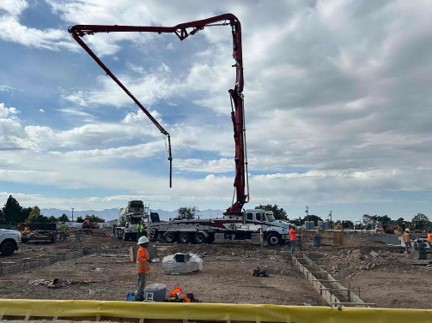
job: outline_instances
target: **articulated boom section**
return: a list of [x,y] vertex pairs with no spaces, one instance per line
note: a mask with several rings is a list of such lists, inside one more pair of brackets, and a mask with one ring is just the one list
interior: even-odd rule
[[140,108],[167,139],[168,143],[168,159],[170,163],[170,188],[172,181],[172,160],[170,140],[170,135],[148,111],[82,40],[85,35],[92,35],[98,33],[121,32],[135,32],[172,33],[176,34],[179,39],[183,40],[189,36],[194,34],[206,27],[230,25],[232,29],[233,45],[233,57],[235,61],[236,73],[236,77],[234,89],[229,89],[232,109],[231,116],[233,124],[235,148],[235,171],[236,171],[234,183],[236,197],[232,205],[226,210],[225,214],[230,215],[238,215],[242,214],[243,205],[249,201],[247,173],[247,164],[244,109],[243,86],[244,86],[242,53],[241,30],[241,26],[237,17],[232,14],[224,14],[210,18],[183,23],[172,27],[142,26],[76,25],[69,28],[69,33],[97,63],[123,90]]

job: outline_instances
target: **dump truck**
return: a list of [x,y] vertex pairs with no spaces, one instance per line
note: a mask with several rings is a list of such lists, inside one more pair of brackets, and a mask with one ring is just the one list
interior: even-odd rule
[[128,240],[137,240],[138,233],[137,230],[137,225],[143,223],[145,209],[143,201],[139,200],[133,200],[128,202],[127,206],[123,208],[120,208],[119,214],[117,220],[117,224],[113,227],[113,232],[116,237],[125,241]]
[[262,239],[272,246],[281,245],[289,239],[288,234],[291,224],[285,221],[277,220],[274,217],[273,212],[260,209],[251,209],[249,210],[244,210],[244,215],[233,215],[229,216],[225,215],[220,218],[177,220],[161,221],[157,213],[150,213],[150,216],[146,216],[145,228],[152,240],[163,240],[169,243],[179,242],[180,243],[213,243],[216,237],[229,240]]

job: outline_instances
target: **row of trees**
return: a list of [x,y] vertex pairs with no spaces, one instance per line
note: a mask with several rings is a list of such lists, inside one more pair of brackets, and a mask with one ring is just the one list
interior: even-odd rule
[[[417,213],[410,222],[401,217],[396,220],[392,220],[388,215],[381,216],[364,214],[360,223],[354,223],[349,220],[339,220],[335,222],[329,220],[331,228],[332,227],[339,224],[344,228],[354,228],[355,225],[365,229],[370,229],[380,224],[387,225],[391,223],[395,226],[399,226],[400,228],[411,227],[415,229],[420,228],[432,228],[432,223],[424,213]],[[305,221],[313,221],[317,226],[319,221],[324,221],[318,216],[309,214],[302,218],[289,219],[286,211],[276,204],[272,205],[268,204],[266,205],[259,205],[254,208],[257,209],[262,209],[273,212],[275,219],[289,221],[297,225],[301,225],[305,223]],[[182,207],[178,209],[178,215],[177,219],[194,219],[199,211],[197,207],[193,206],[194,207]]]
[[[70,222],[69,218],[65,213],[57,217],[53,216],[48,217],[41,214],[41,210],[38,206],[30,207],[22,207],[16,199],[11,195],[7,199],[5,206],[0,210],[0,223],[8,225],[15,225],[26,222],[38,223],[61,222]],[[105,222],[105,220],[96,216],[92,215],[86,215],[86,218],[78,217],[75,222],[81,223],[88,219],[94,223],[100,223]]]
[[[61,222],[69,222],[70,220],[66,214],[63,214],[58,217],[51,216],[47,217],[41,214],[39,206],[29,207],[22,207],[14,197],[10,194],[5,205],[0,211],[0,223],[10,225],[14,225],[25,222],[36,222],[43,223],[60,221]],[[432,227],[432,223],[425,214],[419,213],[413,217],[411,222],[406,221],[401,217],[396,220],[392,220],[388,215],[381,216],[364,214],[362,218],[361,227],[368,229],[374,227],[378,224],[383,224],[385,225],[391,223],[403,227],[409,226],[415,228],[420,227]],[[289,221],[297,225],[301,225],[306,221],[314,221],[316,226],[322,219],[315,215],[307,215],[303,218],[289,219],[286,211],[276,204],[272,205],[268,204],[266,205],[259,205],[254,208],[272,211],[276,219]],[[199,209],[195,206],[190,207],[179,207],[177,219],[192,219],[196,218]],[[80,216],[75,221],[81,223],[87,219],[94,223],[103,223],[105,220],[94,215],[86,215],[84,218]],[[345,228],[353,228],[355,224],[351,221],[345,220],[329,224],[331,225],[340,223]]]

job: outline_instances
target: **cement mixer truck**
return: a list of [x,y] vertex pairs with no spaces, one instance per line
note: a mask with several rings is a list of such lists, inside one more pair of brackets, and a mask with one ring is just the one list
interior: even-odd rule
[[145,210],[146,210],[144,203],[140,200],[133,200],[129,201],[127,206],[123,208],[120,208],[119,214],[116,225],[113,229],[114,236],[125,241],[128,240],[137,240],[138,233],[137,230],[137,225],[142,223],[144,217],[147,217]]

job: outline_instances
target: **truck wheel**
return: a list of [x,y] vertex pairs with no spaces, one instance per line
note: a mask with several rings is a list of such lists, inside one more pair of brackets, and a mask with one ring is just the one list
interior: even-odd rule
[[15,250],[15,245],[10,241],[6,241],[2,244],[1,249],[1,254],[3,254],[5,256],[9,256],[13,254]]
[[168,243],[174,243],[176,240],[176,234],[173,232],[167,232],[164,236],[165,241]]
[[190,234],[187,232],[181,232],[179,235],[178,241],[181,243],[189,243],[190,241]]
[[196,232],[194,235],[194,241],[196,244],[200,244],[204,242],[205,242],[206,238],[205,234],[201,232]]
[[269,245],[274,246],[275,246],[281,243],[281,236],[276,233],[272,233],[267,237],[267,241]]

